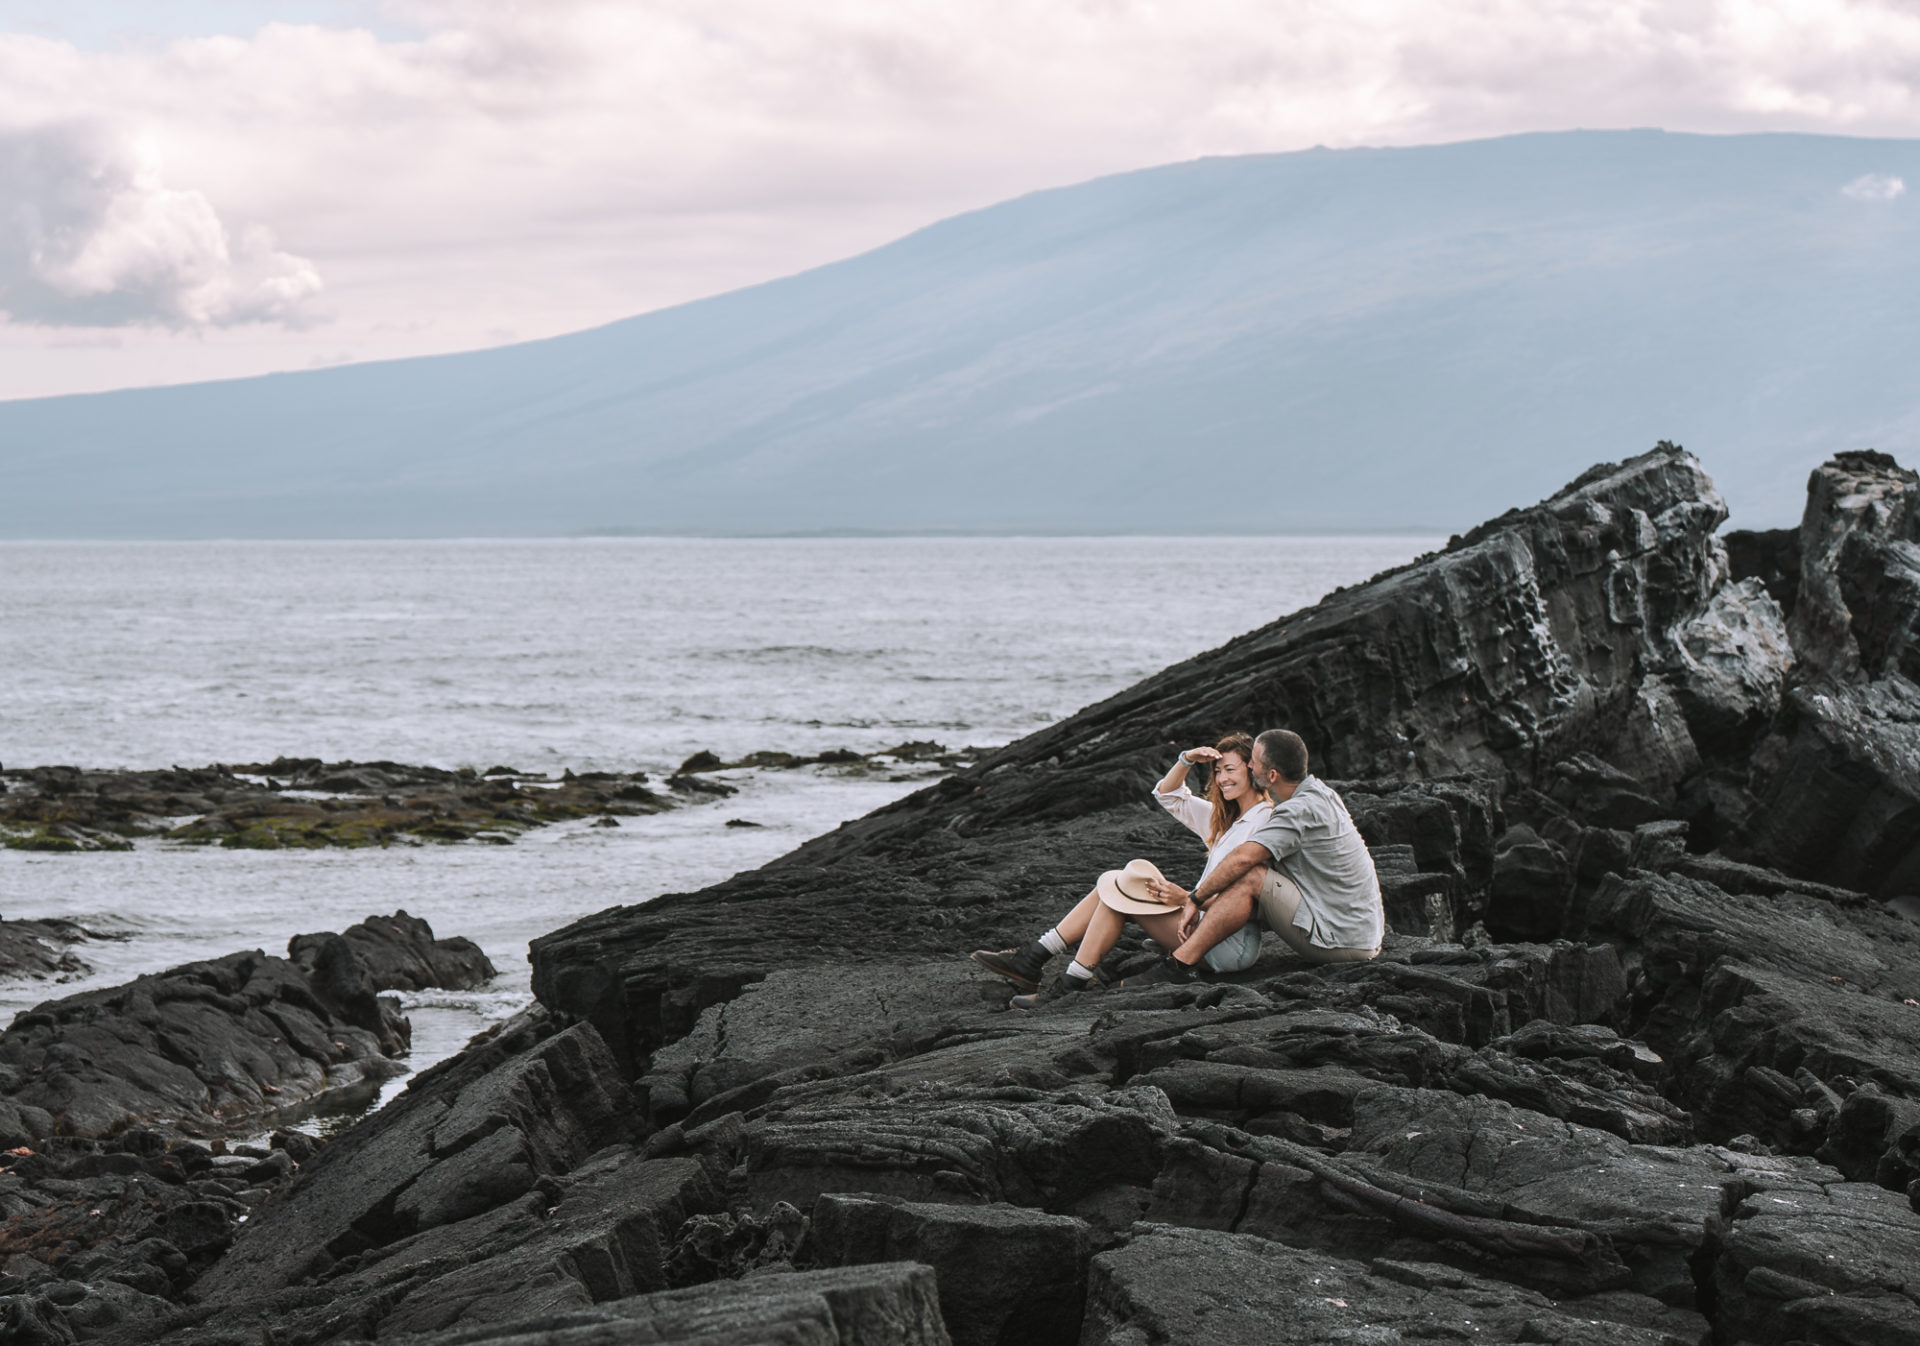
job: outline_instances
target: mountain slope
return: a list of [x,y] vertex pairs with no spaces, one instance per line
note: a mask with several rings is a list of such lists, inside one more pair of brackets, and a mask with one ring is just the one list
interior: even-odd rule
[[1585,463],[1674,438],[1701,454],[1744,524],[1772,521],[1764,502],[1792,499],[1811,464],[1843,448],[1918,448],[1920,199],[1845,187],[1870,174],[1920,184],[1920,142],[1789,136],[1701,137],[1648,132],[1576,132],[1404,150],[1323,151],[1190,162],[1037,194],[941,223],[869,254],[777,282],[547,341],[480,352],[221,383],[0,404],[0,536],[234,536],[860,529],[1275,530],[1450,529],[1547,490]]

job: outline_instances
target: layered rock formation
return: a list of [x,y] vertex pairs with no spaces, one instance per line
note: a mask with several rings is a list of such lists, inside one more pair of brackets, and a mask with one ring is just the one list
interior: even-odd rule
[[[1064,1343],[1410,1340],[1818,1344],[1919,1341],[1920,933],[1906,876],[1920,817],[1920,694],[1904,662],[1914,629],[1916,478],[1876,455],[1847,455],[1819,470],[1800,534],[1715,536],[1725,512],[1693,459],[1665,445],[1454,540],[1447,549],[1186,662],[762,868],[698,893],[601,913],[535,944],[537,1008],[414,1082],[399,1102],[361,1121],[270,1200],[179,1304],[119,1338],[196,1343],[722,1341]],[[1090,992],[1028,1015],[963,955],[1044,930],[1101,870],[1137,854],[1191,877],[1199,852],[1146,796],[1174,747],[1277,724],[1296,728],[1347,799],[1378,863],[1394,932],[1377,962],[1309,967],[1272,941],[1251,970],[1194,986]],[[1117,971],[1144,958],[1123,940]]]
[[1799,582],[1792,595],[1795,679],[1781,712],[1752,756],[1750,794],[1738,844],[1746,853],[1796,874],[1863,890],[1883,899],[1920,893],[1920,759],[1914,726],[1920,719],[1920,652],[1915,646],[1920,606],[1920,479],[1882,454],[1846,454],[1814,473],[1807,513],[1796,542],[1801,556]]
[[[1597,468],[1550,501],[1484,525],[1443,551],[1234,640],[983,759],[974,767],[709,892],[601,914],[535,943],[535,989],[546,1004],[590,1019],[634,1065],[663,1040],[686,1033],[701,1010],[776,969],[905,954],[940,955],[964,944],[1047,926],[1115,856],[1144,855],[1175,875],[1194,869],[1190,840],[1141,802],[1173,750],[1236,727],[1291,726],[1313,747],[1316,773],[1338,782],[1370,844],[1381,850],[1399,930],[1426,935],[1463,931],[1479,918],[1515,934],[1560,933],[1559,895],[1528,883],[1518,902],[1492,898],[1494,874],[1526,840],[1508,822],[1581,815],[1619,836],[1674,815],[1679,791],[1765,726],[1778,702],[1789,657],[1783,618],[1761,586],[1733,583],[1716,532],[1726,513],[1696,461],[1665,448],[1617,467]],[[739,937],[749,903],[753,938]]]

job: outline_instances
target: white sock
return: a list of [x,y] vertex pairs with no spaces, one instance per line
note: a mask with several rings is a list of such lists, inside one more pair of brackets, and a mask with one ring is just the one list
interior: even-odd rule
[[1052,954],[1059,955],[1067,952],[1067,944],[1056,929],[1050,929],[1040,937],[1038,942]]
[[1076,979],[1083,980],[1091,979],[1093,975],[1092,970],[1082,966],[1077,960],[1070,962],[1065,971],[1065,976]]

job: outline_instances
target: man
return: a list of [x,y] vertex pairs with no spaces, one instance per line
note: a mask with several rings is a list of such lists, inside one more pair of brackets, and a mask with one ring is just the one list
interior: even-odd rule
[[1127,979],[1122,986],[1192,982],[1197,976],[1196,966],[1207,951],[1255,918],[1306,959],[1322,963],[1371,960],[1379,953],[1385,930],[1384,908],[1372,859],[1339,795],[1310,774],[1307,747],[1297,733],[1271,729],[1257,736],[1251,765],[1254,778],[1275,805],[1272,815],[1247,841],[1228,854],[1190,894],[1167,880],[1154,884],[1155,897],[1171,905],[1185,903],[1180,944],[1144,973]]

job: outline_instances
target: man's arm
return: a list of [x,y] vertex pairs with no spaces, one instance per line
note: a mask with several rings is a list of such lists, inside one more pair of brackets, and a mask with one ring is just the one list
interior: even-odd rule
[[1228,853],[1190,895],[1195,904],[1202,904],[1231,886],[1256,866],[1272,864],[1274,858],[1262,843],[1249,841],[1241,844]]

